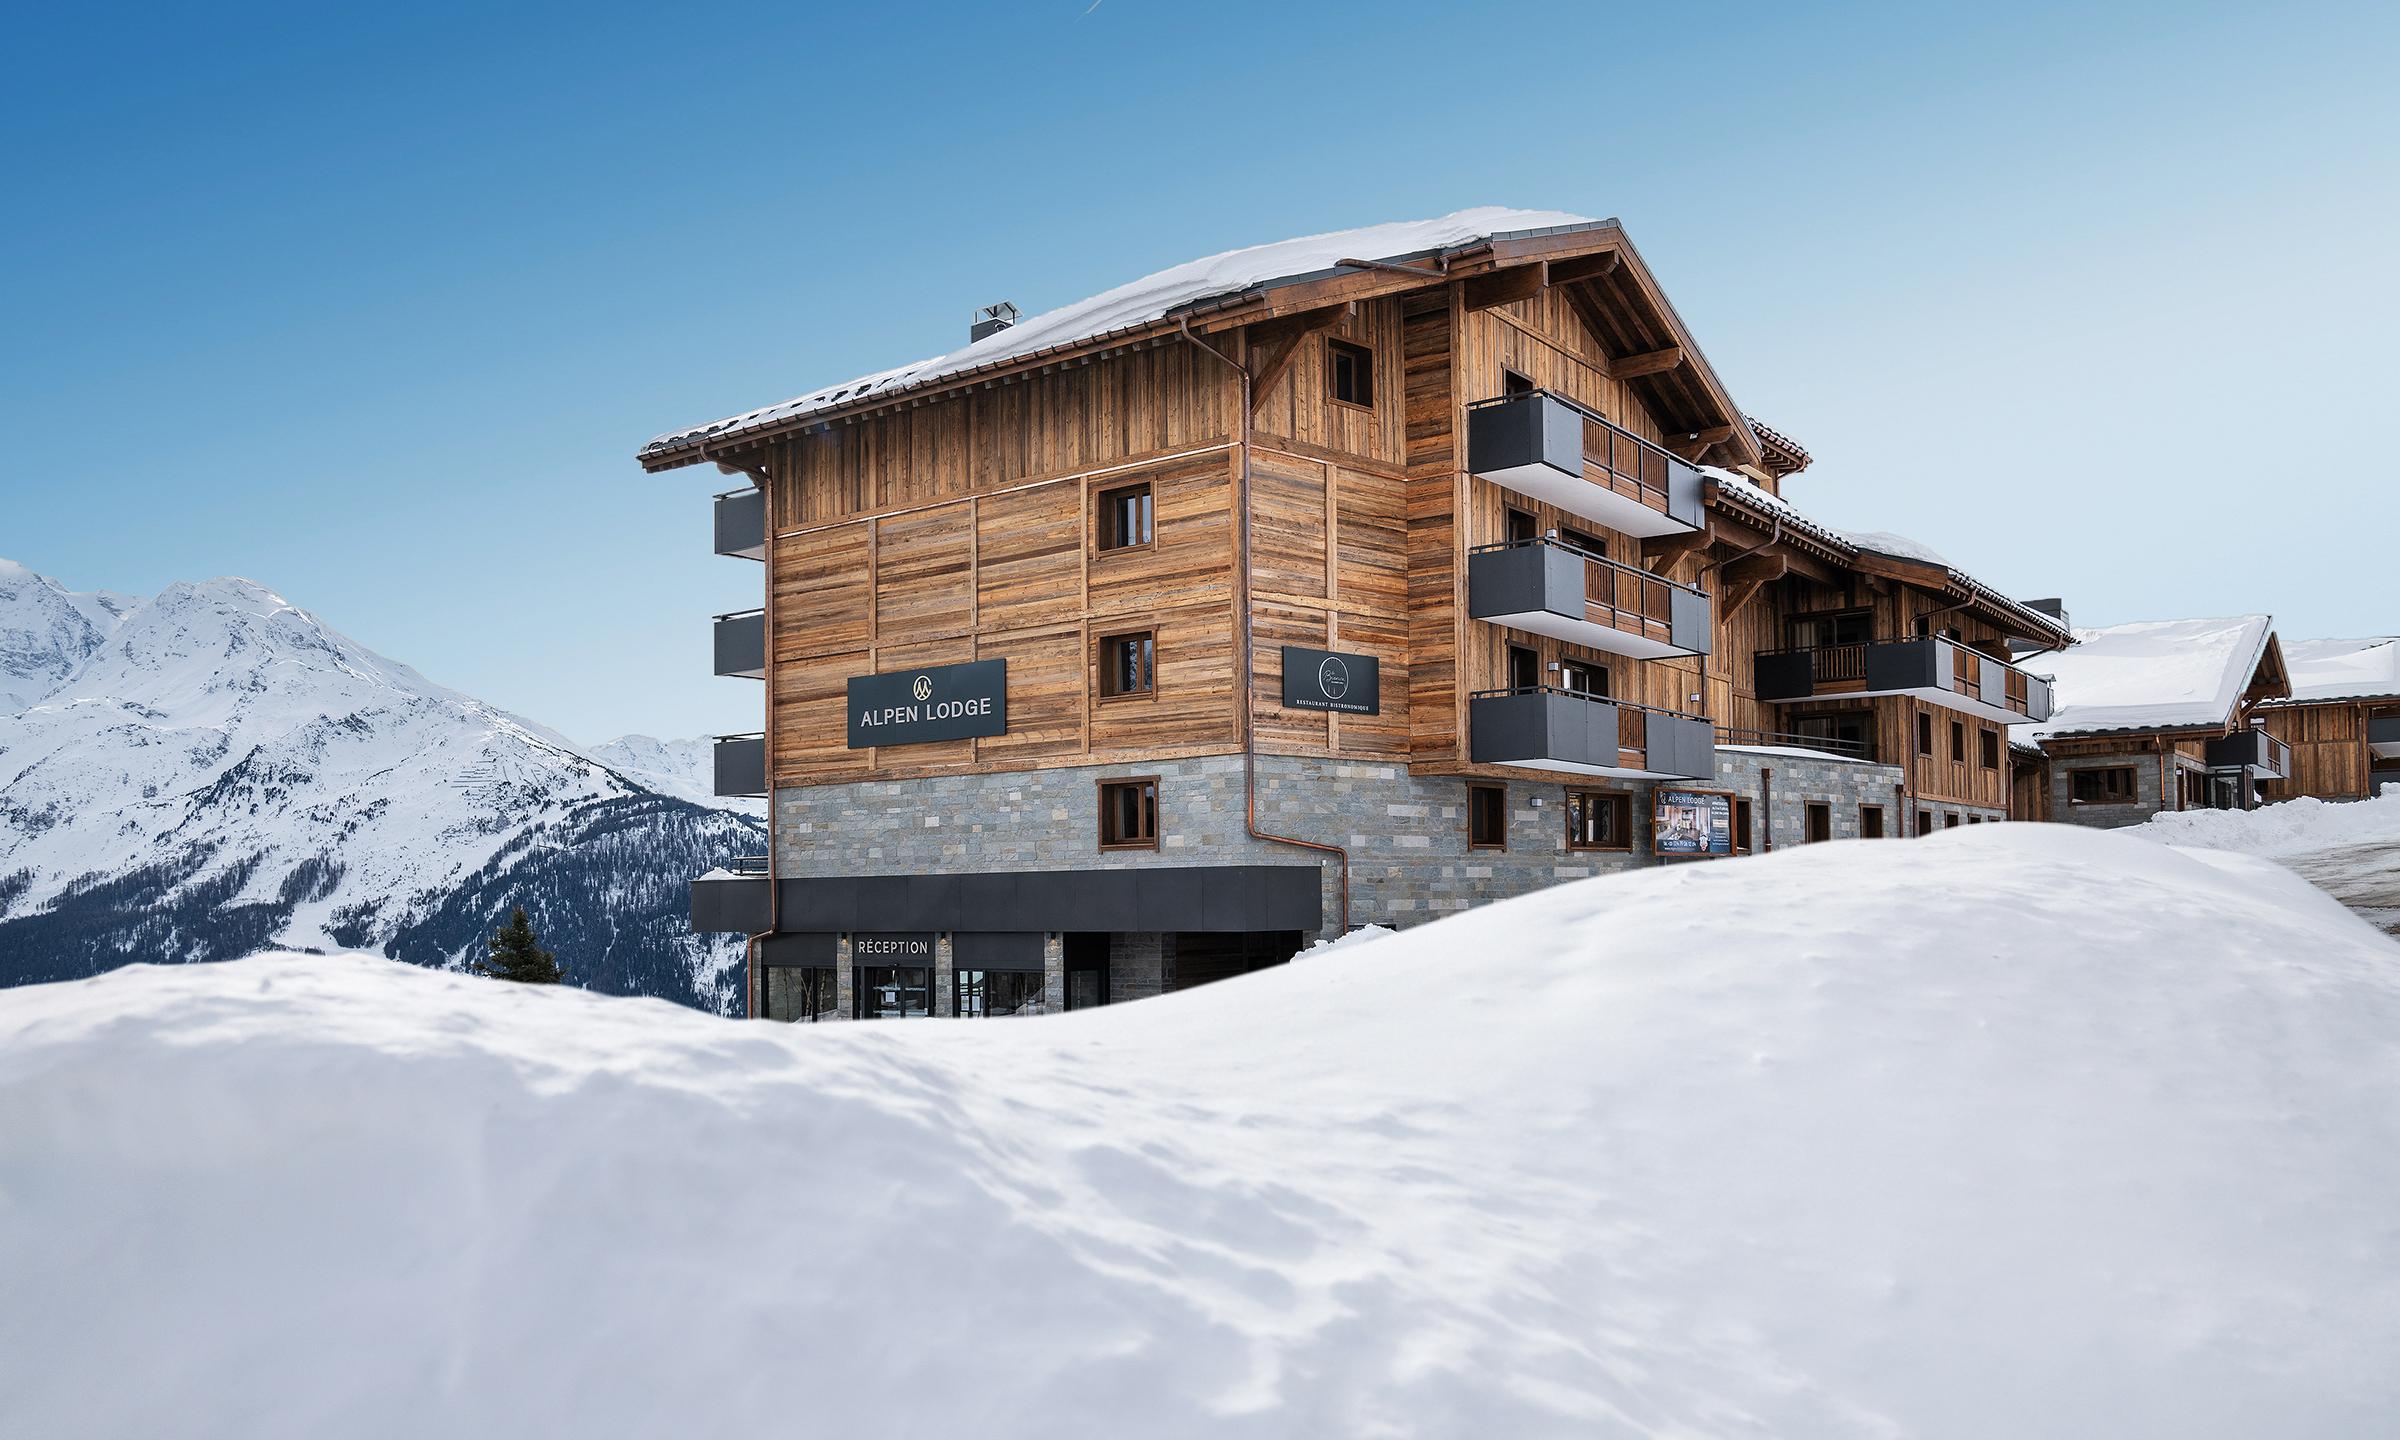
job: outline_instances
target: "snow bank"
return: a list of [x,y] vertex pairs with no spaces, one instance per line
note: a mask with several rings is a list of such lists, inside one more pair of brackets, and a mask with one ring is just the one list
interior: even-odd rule
[[2332,802],[2303,796],[2249,810],[2197,810],[2162,813],[2129,832],[2167,844],[2228,850],[2276,858],[2304,855],[2352,845],[2400,845],[2400,791],[2365,800]]
[[502,1436],[2347,1436],[2384,1432],[2399,1401],[2400,951],[2268,862],[2020,824],[1901,842],[1846,842],[1570,885],[1245,979],[1115,1009],[990,1024],[780,1027],[340,958],[139,969],[0,995],[0,1428],[7,1435]]

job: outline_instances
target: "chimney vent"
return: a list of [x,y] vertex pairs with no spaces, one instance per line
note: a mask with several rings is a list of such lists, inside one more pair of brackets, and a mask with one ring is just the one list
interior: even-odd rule
[[1002,301],[977,310],[971,326],[971,342],[978,341],[1015,325],[1021,313],[1012,302]]

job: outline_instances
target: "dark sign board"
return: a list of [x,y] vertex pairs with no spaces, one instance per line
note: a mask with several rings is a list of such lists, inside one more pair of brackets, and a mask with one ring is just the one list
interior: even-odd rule
[[1374,715],[1380,713],[1378,661],[1374,657],[1284,645],[1282,649],[1282,702],[1285,707],[1353,714]]
[[1006,734],[1006,660],[996,659],[849,678],[848,685],[848,748],[857,749]]
[[1733,854],[1732,793],[1713,790],[1673,789],[1662,786],[1654,791],[1654,852],[1660,855],[1719,856]]
[[933,932],[861,932],[852,936],[852,960],[856,966],[930,965],[935,962],[936,938]]

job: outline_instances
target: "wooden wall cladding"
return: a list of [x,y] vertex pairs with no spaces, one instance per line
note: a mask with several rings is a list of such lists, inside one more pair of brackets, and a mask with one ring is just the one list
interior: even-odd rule
[[1147,548],[1092,553],[1088,567],[1088,607],[1095,613],[1130,614],[1203,598],[1230,602],[1234,554],[1232,453],[1219,450],[1163,464],[1096,476],[1082,483],[1087,496],[1080,519],[1089,545],[1092,505],[1099,492],[1146,479],[1153,487],[1155,542]]
[[2362,798],[2371,792],[2373,763],[2367,747],[2368,706],[2351,702],[2290,707],[2261,707],[2257,711],[2269,733],[2285,741],[2291,750],[2291,774],[2286,780],[2266,782],[2265,795],[2272,801],[2306,795],[2329,799]]
[[[1303,339],[1282,374],[1255,399],[1254,427],[1267,444],[1286,441],[1303,450],[1312,449],[1395,467],[1405,463],[1405,362],[1400,299],[1386,298],[1360,303],[1354,312],[1328,331]],[[1367,347],[1373,358],[1373,405],[1369,409],[1331,401],[1327,344],[1337,341]]]
[[[1235,640],[1230,607],[1219,602],[1164,610],[1148,610],[1092,619],[1087,625],[1085,688],[1089,696],[1089,749],[1097,758],[1112,750],[1149,752],[1199,747],[1228,747],[1238,743],[1234,673]],[[1135,628],[1150,629],[1155,637],[1155,687],[1152,694],[1113,698],[1100,697],[1097,642],[1104,636]]]
[[977,623],[989,630],[1002,631],[1076,621],[1080,617],[1084,546],[1084,484],[1070,480],[988,496],[976,501]]
[[874,556],[877,637],[960,635],[974,628],[977,593],[975,574],[977,525],[972,502],[959,502],[877,519]]

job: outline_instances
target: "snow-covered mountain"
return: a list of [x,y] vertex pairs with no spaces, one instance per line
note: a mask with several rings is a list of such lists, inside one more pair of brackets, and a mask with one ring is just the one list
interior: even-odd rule
[[574,980],[611,993],[649,994],[722,1010],[738,997],[738,943],[688,932],[687,878],[730,854],[764,848],[758,822],[626,774],[550,730],[442,686],[367,649],[262,586],[238,578],[172,586],[153,599],[74,594],[18,565],[2,566],[0,580],[0,680],[13,698],[0,718],[0,984],[73,977],[143,958],[223,959],[272,947],[372,949],[419,964],[454,965],[472,957],[510,904],[523,904]]
[[765,801],[757,799],[721,799],[714,794],[714,745],[710,737],[663,740],[636,733],[588,747],[588,753],[624,775],[656,791],[706,805],[764,817]]

